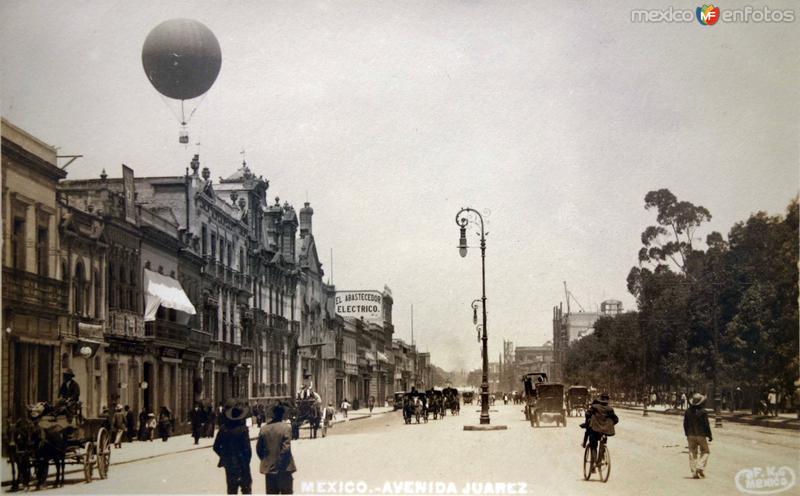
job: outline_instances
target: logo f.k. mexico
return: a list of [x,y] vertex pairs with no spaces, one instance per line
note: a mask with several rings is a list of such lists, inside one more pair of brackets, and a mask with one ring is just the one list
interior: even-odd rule
[[697,7],[696,12],[696,16],[699,23],[703,25],[713,25],[717,23],[720,17],[720,9],[712,4],[708,4],[701,7]]

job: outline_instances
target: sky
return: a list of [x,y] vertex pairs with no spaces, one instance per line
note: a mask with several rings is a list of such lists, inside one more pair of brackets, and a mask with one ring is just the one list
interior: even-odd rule
[[[634,23],[631,9],[692,9],[698,5],[683,2],[385,1],[245,1],[209,2],[5,1],[0,4],[0,113],[8,120],[67,154],[84,155],[67,169],[71,179],[97,177],[102,169],[119,178],[123,162],[139,176],[183,174],[195,152],[215,178],[233,173],[245,155],[249,168],[270,181],[269,195],[300,207],[308,200],[315,210],[313,229],[324,271],[341,290],[392,289],[395,336],[410,341],[412,304],[415,342],[436,364],[449,370],[479,368],[480,355],[469,302],[481,296],[480,250],[459,257],[455,215],[462,206],[483,212],[487,234],[486,283],[490,360],[499,356],[504,338],[520,346],[540,345],[552,338],[552,308],[564,300],[564,283],[588,312],[610,297],[636,308],[624,280],[637,259],[641,231],[656,218],[642,207],[647,191],[668,187],[679,199],[705,206],[714,217],[697,235],[728,230],[756,210],[779,215],[799,189],[800,33],[797,23]],[[144,74],[140,49],[152,27],[177,16],[198,20],[214,31],[222,50],[222,71],[189,122],[190,146],[179,145],[175,103],[159,96]],[[795,3],[768,1],[769,10],[796,9]],[[723,10],[743,7],[746,2],[724,2]],[[471,247],[479,244],[474,229],[468,233]]]

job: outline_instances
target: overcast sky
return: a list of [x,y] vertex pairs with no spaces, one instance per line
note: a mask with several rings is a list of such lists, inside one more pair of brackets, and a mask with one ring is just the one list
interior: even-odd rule
[[[329,275],[333,250],[333,281],[339,289],[393,289],[396,337],[410,339],[410,306],[414,304],[415,342],[444,368],[478,368],[481,360],[469,303],[480,296],[480,251],[460,259],[455,214],[462,205],[480,209],[488,222],[487,277],[490,359],[496,360],[503,337],[521,345],[539,345],[552,338],[551,311],[564,297],[562,280],[588,311],[607,298],[621,299],[628,310],[636,306],[624,283],[636,260],[640,233],[656,216],[642,208],[648,190],[667,187],[681,199],[706,206],[714,217],[700,237],[715,229],[727,233],[733,223],[760,209],[779,214],[798,191],[800,20],[790,24],[632,24],[631,11],[644,3],[459,1],[333,2],[261,1],[187,2],[5,1],[0,4],[0,55],[2,116],[66,153],[85,155],[68,168],[70,178],[97,177],[104,167],[115,178],[124,162],[139,175],[181,175],[196,152],[215,179],[236,170],[244,148],[249,167],[270,181],[270,194],[299,206],[308,198],[315,210],[314,228],[319,254]],[[140,49],[151,28],[175,16],[193,18],[206,24],[219,38],[223,59],[221,73],[190,122],[191,147],[178,145],[175,116],[144,75]],[[646,8],[695,8],[699,3],[649,1]],[[768,1],[770,9],[794,8],[797,4]],[[725,1],[724,10],[747,4]]]

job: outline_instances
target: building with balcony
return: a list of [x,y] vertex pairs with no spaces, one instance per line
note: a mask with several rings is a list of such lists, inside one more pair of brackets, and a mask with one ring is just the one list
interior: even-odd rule
[[61,342],[67,330],[68,291],[59,261],[58,212],[56,197],[57,182],[66,176],[65,172],[56,166],[56,149],[3,119],[1,123],[2,145],[2,188],[3,240],[2,329],[4,333],[2,341],[2,417],[4,421],[25,414],[26,405],[41,401],[54,401],[61,379]]
[[62,368],[71,368],[75,374],[75,379],[82,388],[83,414],[87,416],[99,416],[103,406],[107,406],[120,400],[118,391],[120,379],[107,364],[105,333],[107,328],[107,305],[108,243],[103,218],[90,204],[83,209],[69,203],[69,198],[59,192],[59,235],[60,243],[59,258],[68,296],[68,313],[67,324],[62,335]]

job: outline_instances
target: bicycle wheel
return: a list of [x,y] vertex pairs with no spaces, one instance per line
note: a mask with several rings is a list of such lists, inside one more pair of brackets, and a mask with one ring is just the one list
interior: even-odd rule
[[585,449],[583,466],[584,478],[585,480],[589,480],[591,476],[592,471],[591,452],[591,448],[588,444]]
[[607,482],[610,474],[611,466],[611,460],[610,453],[609,449],[606,444],[602,444],[599,449],[598,460],[598,469],[600,478],[603,482]]

